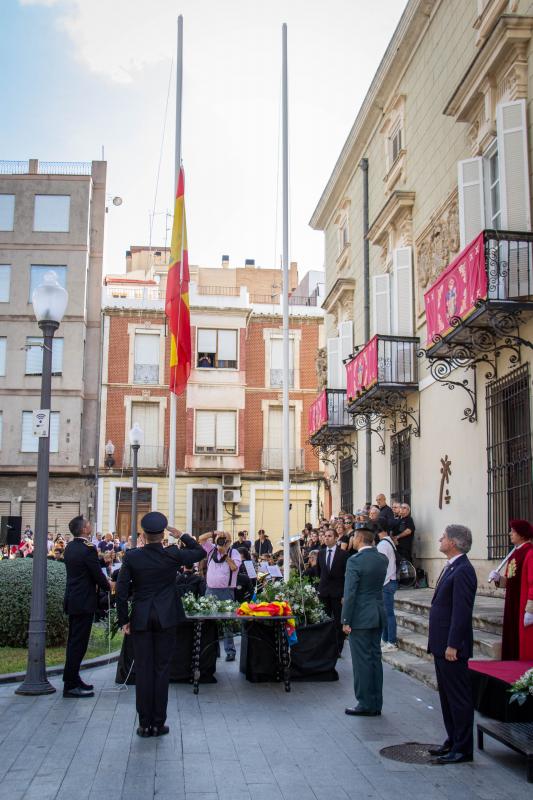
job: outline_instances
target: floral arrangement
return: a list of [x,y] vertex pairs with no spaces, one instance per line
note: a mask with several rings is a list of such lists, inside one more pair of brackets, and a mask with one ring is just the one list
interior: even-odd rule
[[297,575],[292,575],[287,582],[275,582],[267,584],[263,590],[260,599],[266,602],[278,601],[288,603],[296,620],[296,627],[320,623],[328,619],[315,587],[315,580]]
[[[264,602],[256,603],[243,602],[237,610],[237,616],[258,616],[265,617],[288,616],[293,614],[290,606],[287,602],[281,601],[273,601],[268,603]],[[286,621],[285,628],[290,645],[297,644],[297,638],[295,630],[296,626],[295,618],[292,617]]]
[[517,680],[513,683],[508,691],[512,693],[509,703],[517,701],[519,705],[523,705],[527,701],[528,696],[533,697],[533,668],[528,670]]
[[182,605],[187,616],[219,614],[224,613],[232,613],[236,611],[238,604],[230,600],[218,600],[215,596],[209,595],[197,598],[191,591],[182,596]]

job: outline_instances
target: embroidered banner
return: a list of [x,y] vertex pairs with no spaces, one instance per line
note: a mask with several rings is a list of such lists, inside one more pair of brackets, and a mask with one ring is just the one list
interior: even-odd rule
[[309,409],[308,414],[308,434],[311,435],[320,429],[328,420],[326,390],[324,390],[313,403]]
[[351,401],[370,388],[377,382],[378,376],[378,337],[376,334],[367,344],[346,366],[347,382],[347,393],[348,401]]

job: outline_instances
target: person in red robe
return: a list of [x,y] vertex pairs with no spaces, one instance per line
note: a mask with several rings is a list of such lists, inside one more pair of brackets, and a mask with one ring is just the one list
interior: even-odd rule
[[533,661],[533,542],[527,554],[523,564],[522,573],[520,601],[520,620],[519,641],[520,645],[519,652],[520,661]]
[[504,611],[502,641],[502,660],[520,660],[520,632],[524,625],[524,607],[521,602],[522,576],[524,563],[529,552],[533,550],[533,528],[527,520],[511,520],[509,524],[510,528],[510,541],[515,548],[501,573],[495,570],[490,573],[489,580],[493,580],[497,587],[502,587],[506,588]]

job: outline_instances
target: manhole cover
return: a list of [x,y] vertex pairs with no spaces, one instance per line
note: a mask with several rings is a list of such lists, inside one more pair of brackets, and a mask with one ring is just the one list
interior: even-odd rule
[[439,747],[439,745],[431,744],[426,744],[415,742],[410,742],[386,747],[380,750],[380,755],[391,760],[405,763],[418,764],[429,764],[434,758],[428,752],[429,749]]

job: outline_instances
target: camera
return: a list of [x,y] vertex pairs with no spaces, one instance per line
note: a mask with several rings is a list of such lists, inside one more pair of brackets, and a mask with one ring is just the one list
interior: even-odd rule
[[225,546],[227,542],[225,536],[218,536],[215,541],[216,546],[221,547]]

